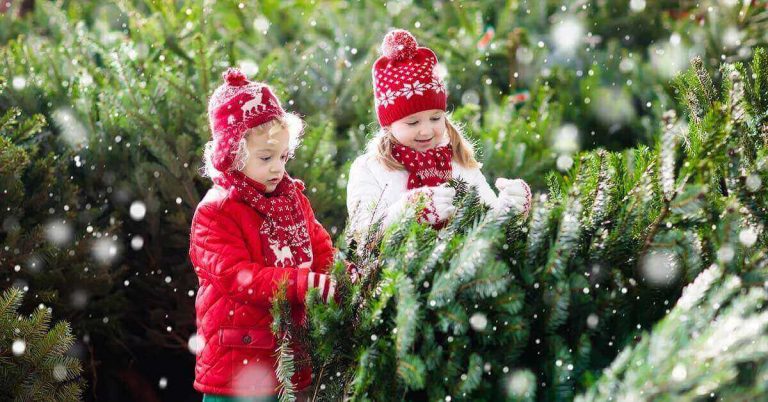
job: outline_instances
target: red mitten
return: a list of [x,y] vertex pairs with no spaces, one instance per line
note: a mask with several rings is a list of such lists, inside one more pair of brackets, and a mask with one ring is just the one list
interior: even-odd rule
[[335,296],[335,289],[336,285],[334,280],[328,275],[314,272],[310,272],[308,278],[309,288],[318,288],[319,293],[321,298],[324,303],[326,303]]

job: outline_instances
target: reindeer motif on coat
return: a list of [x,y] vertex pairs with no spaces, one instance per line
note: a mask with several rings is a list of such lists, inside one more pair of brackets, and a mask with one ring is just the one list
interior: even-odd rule
[[292,252],[289,246],[285,245],[281,247],[276,239],[269,239],[270,248],[275,256],[275,267],[282,267],[291,266],[295,265]]
[[308,247],[302,246],[302,250],[303,254],[307,256],[308,260],[303,262],[297,266],[300,268],[310,268],[312,264],[313,258],[311,247]]

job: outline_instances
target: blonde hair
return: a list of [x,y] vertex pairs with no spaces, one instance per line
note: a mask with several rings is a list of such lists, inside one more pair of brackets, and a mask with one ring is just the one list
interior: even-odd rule
[[[265,134],[271,137],[279,132],[283,130],[287,130],[289,134],[289,153],[293,154],[296,148],[300,145],[301,139],[304,129],[304,122],[299,116],[293,113],[287,112],[281,116],[255,127],[249,129],[245,132],[235,148],[231,151],[235,156],[231,169],[242,171],[245,167],[250,156],[247,147],[247,140],[250,135],[258,135]],[[205,144],[203,159],[204,163],[200,170],[200,174],[204,177],[208,177],[214,179],[224,174],[213,166],[212,158],[216,143],[212,140]]]
[[[449,144],[452,148],[454,161],[467,168],[475,168],[480,166],[475,157],[475,153],[474,144],[466,138],[461,127],[452,122],[447,114],[445,117],[446,129],[446,133],[449,139]],[[389,127],[383,127],[367,145],[367,150],[375,153],[377,160],[390,170],[401,170],[405,167],[395,159],[392,154],[392,145],[397,142]]]

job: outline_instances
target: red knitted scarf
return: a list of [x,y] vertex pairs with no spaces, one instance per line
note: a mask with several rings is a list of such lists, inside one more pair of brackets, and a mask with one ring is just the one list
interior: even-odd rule
[[452,170],[451,163],[453,151],[450,145],[439,146],[428,150],[424,152],[419,152],[411,148],[395,142],[392,147],[392,154],[395,160],[402,164],[409,173],[409,177],[407,185],[407,189],[412,189],[427,186],[437,186],[450,180],[452,176]]
[[292,179],[286,173],[273,192],[265,193],[266,187],[237,170],[233,170],[224,174],[224,177],[217,178],[216,183],[226,188],[231,188],[235,195],[257,211],[264,219],[259,232],[262,245],[262,253],[268,266],[308,268],[312,262],[311,244],[307,224],[300,206],[298,193],[304,189],[303,183]]

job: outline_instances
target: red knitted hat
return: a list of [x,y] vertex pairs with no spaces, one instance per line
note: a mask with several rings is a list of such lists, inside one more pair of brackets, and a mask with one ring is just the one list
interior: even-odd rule
[[218,171],[225,172],[229,170],[234,162],[235,154],[238,144],[248,129],[258,126],[281,116],[285,113],[269,86],[263,83],[249,81],[241,71],[235,68],[230,68],[222,75],[225,82],[216,89],[210,99],[208,105],[209,121],[214,144],[214,148],[211,162]]
[[446,110],[447,98],[446,88],[442,80],[435,72],[437,57],[431,50],[425,47],[419,47],[415,39],[411,33],[405,30],[399,29],[388,32],[382,43],[382,56],[374,63],[372,71],[375,103],[378,120],[381,126],[387,126],[396,121],[411,114],[426,110],[437,109]]

